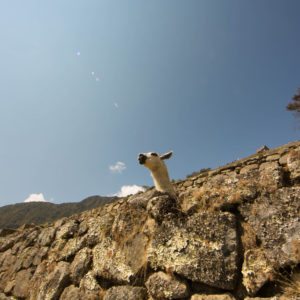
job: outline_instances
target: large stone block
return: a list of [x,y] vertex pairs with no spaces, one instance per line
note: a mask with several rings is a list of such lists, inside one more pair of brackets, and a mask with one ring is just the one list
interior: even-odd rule
[[279,268],[289,265],[299,263],[300,259],[300,224],[299,220],[300,204],[300,187],[283,188],[272,193],[263,195],[257,198],[254,202],[244,203],[239,208],[242,216],[255,234],[255,238],[258,242],[258,245],[244,244],[245,250],[243,269],[244,280],[243,281],[247,290],[253,295],[274,275]]
[[184,219],[165,220],[154,232],[152,242],[148,250],[148,259],[153,269],[162,269],[174,272],[191,280],[207,284],[211,286],[230,290],[235,288],[238,270],[237,266],[238,248],[235,216],[229,213],[198,213]]
[[26,298],[29,296],[31,287],[30,280],[32,276],[32,270],[30,269],[26,269],[28,270],[22,270],[16,274],[15,283],[15,285],[12,293],[13,293],[14,296],[18,298]]
[[260,168],[260,172],[259,181],[261,187],[270,191],[272,191],[282,186],[283,180],[283,174],[282,167],[275,161],[271,161],[273,162],[268,162],[261,164]]
[[104,300],[146,300],[147,298],[147,291],[146,289],[141,287],[125,286],[116,286],[116,287],[109,288],[105,295],[103,299]]
[[74,220],[70,220],[60,227],[58,229],[56,233],[56,238],[59,239],[67,239],[73,237],[78,230],[78,222],[77,222]]
[[49,227],[44,229],[43,229],[39,235],[37,239],[37,243],[41,245],[42,246],[50,246],[53,241],[55,237],[56,229],[57,228]]
[[75,285],[71,285],[64,289],[64,290],[62,294],[61,295],[60,299],[63,300],[79,300],[84,299],[81,296],[79,288],[74,286]]
[[102,239],[93,249],[93,269],[96,275],[105,279],[124,284],[129,283],[136,277],[142,268],[144,268],[147,263],[146,249],[149,242],[149,236],[145,232],[147,229],[146,221],[148,217],[145,210],[131,207],[127,207],[127,209],[119,210],[112,225],[110,235]]
[[87,248],[82,248],[76,255],[70,267],[71,276],[74,283],[79,284],[79,283],[83,276],[87,273],[90,268],[92,261],[92,259],[91,250]]
[[146,283],[147,288],[149,293],[156,299],[180,299],[188,297],[189,293],[188,287],[186,283],[180,280],[175,277],[170,275],[163,272],[158,272],[151,275],[148,279]]
[[253,228],[260,243],[260,247],[265,250],[268,259],[275,262],[279,265],[283,265],[289,262],[293,262],[297,263],[297,259],[293,250],[293,246],[300,238],[300,224],[299,220],[300,204],[300,187],[295,187],[293,188],[283,188],[271,194],[267,194],[259,197],[252,203],[245,203],[240,206],[240,211],[246,222]]
[[[59,299],[60,296],[63,291],[68,285],[70,281],[70,277],[69,264],[65,262],[59,262],[54,269],[49,275],[45,274],[46,278],[42,281],[42,285],[39,287],[39,291],[37,295],[36,300],[55,300]],[[30,298],[33,299],[35,298]]]
[[300,149],[298,149],[290,152],[287,157],[287,166],[289,170],[291,179],[294,180],[299,178],[300,176]]
[[148,243],[148,238],[143,234],[137,234],[132,240],[132,241],[123,247],[119,244],[109,239],[105,239],[102,243],[97,244],[93,250],[93,269],[96,275],[98,276],[116,283],[130,283],[139,273],[146,263],[146,258],[145,249]]

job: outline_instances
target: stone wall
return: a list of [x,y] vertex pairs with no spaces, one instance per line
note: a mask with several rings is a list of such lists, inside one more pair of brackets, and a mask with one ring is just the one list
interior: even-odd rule
[[120,199],[114,203],[43,226],[26,225],[16,230],[1,230],[0,235],[0,299],[28,299],[35,300],[58,299],[66,300],[71,299],[188,299],[197,300],[260,299],[255,297],[270,299],[300,299],[299,263],[300,259],[300,142],[295,142],[275,149],[264,151],[203,174],[175,183],[179,196],[176,201],[167,195],[150,190],[127,198]]
[[299,149],[300,143],[297,141],[284,145],[280,147],[269,150],[261,150],[261,151],[243,159],[235,161],[226,165],[213,170],[206,171],[196,176],[183,180],[175,182],[175,185],[179,194],[187,192],[187,190],[191,190],[194,188],[198,188],[202,186],[204,182],[208,181],[212,177],[219,174],[232,174],[234,173],[239,174],[248,173],[252,169],[254,170],[260,168],[262,164],[275,162],[281,166],[284,171],[293,173],[293,177],[298,177],[297,168],[299,173],[299,165],[295,162],[293,167],[293,158],[291,157],[289,161],[289,167],[287,164],[288,157],[291,152],[295,153],[295,150]]

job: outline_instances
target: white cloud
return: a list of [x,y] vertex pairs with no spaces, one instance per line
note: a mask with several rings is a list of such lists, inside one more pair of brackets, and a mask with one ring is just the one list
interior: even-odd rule
[[119,108],[119,104],[115,102],[114,104],[115,108],[119,109],[117,108]]
[[95,74],[94,70],[93,72],[92,70],[91,75],[94,76]]
[[30,194],[29,197],[24,200],[24,202],[50,202],[45,199],[43,194],[41,193],[37,194]]
[[113,173],[117,173],[121,174],[126,168],[126,167],[125,163],[119,161],[114,165],[109,166],[110,171]]
[[120,191],[119,192],[115,194],[115,196],[122,197],[129,196],[127,195],[135,194],[141,191],[145,191],[145,188],[142,187],[137,185],[124,185],[126,186],[122,186]]
[[78,50],[76,53],[77,56],[80,56],[81,54],[80,50],[79,52]]

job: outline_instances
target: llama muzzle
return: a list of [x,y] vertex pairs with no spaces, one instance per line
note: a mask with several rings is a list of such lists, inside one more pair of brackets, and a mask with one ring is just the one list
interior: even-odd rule
[[143,154],[139,154],[138,159],[138,160],[141,165],[144,164],[147,158],[147,156]]

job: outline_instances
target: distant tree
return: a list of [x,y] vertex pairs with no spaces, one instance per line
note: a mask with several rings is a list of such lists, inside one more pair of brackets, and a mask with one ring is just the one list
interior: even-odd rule
[[297,92],[293,97],[291,102],[286,106],[287,110],[294,112],[298,115],[296,116],[300,116],[300,87]]

